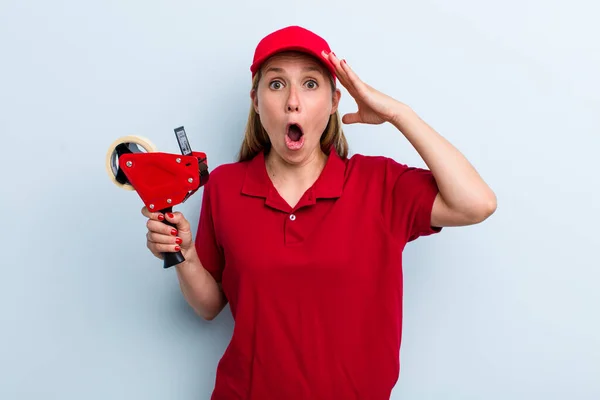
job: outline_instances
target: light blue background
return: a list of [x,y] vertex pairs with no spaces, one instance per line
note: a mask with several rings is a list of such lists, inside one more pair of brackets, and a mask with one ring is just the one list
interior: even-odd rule
[[[321,34],[367,83],[408,104],[464,153],[498,194],[497,213],[482,225],[454,230],[415,242],[405,252],[405,315],[401,375],[392,399],[558,399],[600,399],[600,313],[598,240],[600,181],[596,158],[600,143],[600,29],[596,2],[526,0],[501,2],[453,1],[280,2],[122,1],[2,1],[0,5],[0,114],[2,194],[2,276],[0,280],[0,399],[207,399],[212,389],[216,365],[229,340],[233,324],[228,309],[210,324],[197,318],[181,297],[174,269],[166,270],[145,248],[145,221],[137,194],[116,188],[105,172],[105,153],[115,138],[130,134],[146,136],[162,151],[179,153],[173,129],[184,124],[193,149],[207,152],[212,167],[235,159],[249,106],[249,66],[256,42],[268,32],[288,24],[300,24]],[[352,152],[386,155],[416,166],[425,165],[408,143],[392,126],[346,126]],[[177,208],[196,224],[202,191]],[[341,112],[354,112],[355,105],[344,89]]]

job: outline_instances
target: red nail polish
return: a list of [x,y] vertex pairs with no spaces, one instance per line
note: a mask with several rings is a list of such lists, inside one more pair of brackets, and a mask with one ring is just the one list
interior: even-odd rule
[[176,251],[180,251],[180,246],[177,246],[176,244],[175,249]]
[[164,220],[164,216],[161,214],[158,215],[158,220],[163,221]]
[[177,230],[176,229],[172,229],[171,232],[172,235],[176,235],[177,234]]
[[174,215],[171,213],[167,213],[167,215],[170,219],[174,218]]
[[182,239],[180,238],[176,238],[176,242],[177,244],[181,244],[182,243]]

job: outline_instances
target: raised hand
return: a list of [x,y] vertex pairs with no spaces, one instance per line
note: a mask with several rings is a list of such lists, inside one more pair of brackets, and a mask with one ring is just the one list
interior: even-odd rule
[[380,124],[386,122],[391,122],[395,117],[402,104],[398,101],[389,96],[382,93],[363,82],[349,66],[345,60],[341,60],[333,53],[328,53],[322,52],[323,57],[335,66],[337,76],[340,82],[347,90],[357,103],[358,108],[357,112],[344,114],[341,121],[346,124],[360,123],[373,124]]

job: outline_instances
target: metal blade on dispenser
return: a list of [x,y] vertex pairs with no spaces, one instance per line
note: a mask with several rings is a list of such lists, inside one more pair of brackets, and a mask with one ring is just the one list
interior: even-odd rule
[[188,155],[192,154],[192,151],[185,131],[183,126],[174,129],[175,134],[180,148],[183,155]]

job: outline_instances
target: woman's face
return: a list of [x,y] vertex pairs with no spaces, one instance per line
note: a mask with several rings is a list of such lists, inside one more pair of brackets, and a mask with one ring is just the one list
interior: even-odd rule
[[328,124],[329,118],[337,109],[341,92],[337,89],[332,93],[328,72],[314,57],[299,53],[277,54],[262,65],[262,76],[256,91],[251,94],[256,112],[271,141],[272,148],[282,160],[291,164],[304,164],[320,152],[320,138]]

